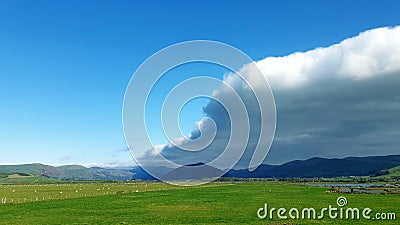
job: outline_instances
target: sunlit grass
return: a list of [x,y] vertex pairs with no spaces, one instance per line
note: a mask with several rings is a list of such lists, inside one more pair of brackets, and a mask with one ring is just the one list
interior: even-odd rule
[[[341,194],[327,193],[328,187],[310,187],[292,183],[276,182],[214,183],[193,187],[180,187],[157,182],[145,183],[145,182],[127,184],[121,183],[70,184],[34,185],[9,185],[1,186],[0,196],[5,193],[13,193],[14,199],[26,196],[42,196],[50,195],[59,196],[59,200],[43,201],[28,203],[0,205],[1,217],[0,223],[7,224],[135,224],[269,224],[270,220],[262,220],[257,217],[257,210],[266,203],[271,207],[299,208],[312,207],[319,209],[332,205],[336,206],[336,198],[343,195],[347,198],[349,207],[372,208],[374,212],[394,212],[399,213],[400,195],[369,195]],[[274,216],[274,224],[290,223],[295,224],[396,224],[397,221],[351,220],[330,219],[314,220],[301,219],[297,220],[280,220]],[[80,197],[85,192],[87,197]],[[72,196],[66,200],[64,196]],[[62,195],[56,192],[63,192]]]

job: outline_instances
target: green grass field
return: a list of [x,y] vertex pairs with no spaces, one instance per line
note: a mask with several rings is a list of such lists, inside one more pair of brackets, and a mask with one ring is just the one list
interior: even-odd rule
[[[300,209],[307,207],[314,207],[317,211],[330,205],[337,207],[336,198],[342,195],[346,197],[348,202],[347,207],[357,207],[361,209],[368,207],[372,209],[371,217],[377,212],[384,213],[395,212],[396,216],[400,216],[400,195],[366,195],[325,193],[330,188],[322,187],[309,187],[292,183],[274,182],[213,183],[195,187],[179,187],[157,182],[153,183],[144,183],[93,183],[30,185],[0,185],[0,197],[7,196],[7,201],[14,199],[13,204],[0,205],[0,224],[398,224],[400,219],[385,221],[360,219],[360,220],[331,219],[327,216],[321,220],[300,219],[296,220],[278,220],[275,213],[273,220],[268,219],[262,220],[257,217],[257,210],[268,203],[269,207],[279,208],[283,207],[289,209],[293,207]],[[21,199],[28,199],[28,203],[21,203]]]
[[8,176],[6,177],[0,177],[0,184],[33,184],[38,183],[36,184],[45,183],[61,183],[62,181],[54,179],[41,176],[36,176],[20,177]]

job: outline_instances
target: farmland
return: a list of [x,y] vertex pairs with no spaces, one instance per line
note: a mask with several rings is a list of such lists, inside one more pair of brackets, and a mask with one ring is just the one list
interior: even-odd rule
[[126,182],[87,182],[63,183],[44,184],[22,184],[0,185],[0,197],[6,197],[6,203],[13,204],[35,202],[41,201],[58,200],[76,198],[93,197],[98,196],[111,195],[131,193],[135,192],[136,193],[146,191],[157,191],[169,189],[174,189],[181,188],[178,186],[173,186],[158,182],[124,183]]
[[[297,208],[312,207],[320,209],[329,205],[336,206],[336,199],[343,194],[327,193],[328,187],[312,187],[286,182],[222,182],[193,187],[187,187],[173,186],[158,182],[134,182],[130,183],[72,183],[17,185],[0,185],[0,196],[7,196],[8,203],[0,206],[1,217],[0,224],[96,224],[239,224],[265,224],[272,219],[261,220],[257,216],[257,210],[267,203],[271,207]],[[375,212],[395,212],[399,217],[400,196],[393,194],[380,195],[354,194],[345,194],[349,207],[370,208]],[[320,220],[299,219],[295,220],[280,220],[274,216],[272,224],[282,224],[286,223],[299,224],[397,224],[396,221],[368,220],[362,218],[358,220],[331,219],[327,217]],[[22,203],[21,199],[27,199],[26,203]]]

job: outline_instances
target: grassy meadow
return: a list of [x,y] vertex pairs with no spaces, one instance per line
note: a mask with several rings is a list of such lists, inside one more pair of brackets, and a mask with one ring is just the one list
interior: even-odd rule
[[[357,207],[361,209],[368,207],[373,210],[372,216],[377,212],[395,212],[399,217],[400,196],[391,194],[383,195],[351,194],[343,194],[327,193],[328,187],[310,187],[293,183],[279,182],[229,182],[212,183],[200,186],[190,187],[173,186],[159,182],[141,182],[137,183],[68,183],[56,184],[0,185],[0,197],[7,196],[7,204],[0,205],[0,224],[162,224],[398,224],[399,219],[386,221],[378,220],[349,220],[331,219],[327,216],[320,220],[301,219],[293,220],[279,220],[275,214],[273,219],[259,219],[256,211],[267,203],[271,207],[279,208],[283,207],[289,209],[293,207],[300,209],[307,207],[314,207],[317,211],[330,205],[337,207],[336,200],[341,195],[346,196],[348,203],[347,207]],[[22,199],[27,201],[22,204]]]

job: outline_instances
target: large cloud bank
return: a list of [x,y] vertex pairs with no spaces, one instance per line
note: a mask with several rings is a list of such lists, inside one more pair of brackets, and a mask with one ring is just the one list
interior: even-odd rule
[[[313,157],[337,157],[400,154],[400,27],[386,27],[366,31],[358,35],[326,48],[319,48],[305,52],[298,52],[282,57],[268,57],[255,63],[271,84],[276,102],[278,119],[275,139],[265,163],[275,164],[297,159],[305,159]],[[171,145],[158,146],[145,154],[142,161],[153,163],[151,159],[154,154],[161,154],[165,157],[179,163],[188,163],[208,162],[220,154],[228,140],[230,127],[229,118],[226,112],[218,103],[212,101],[203,109],[207,116],[214,120],[218,128],[215,141],[203,151],[194,153],[182,151]],[[225,77],[224,81],[233,86],[238,93],[245,99],[250,116],[250,123],[253,127],[250,132],[250,142],[238,166],[246,167],[250,160],[258,134],[256,128],[260,120],[254,98],[246,85],[236,76],[232,74]],[[240,72],[247,80],[256,79],[251,75],[255,67],[250,64],[244,66]],[[198,128],[193,131],[190,138],[196,138],[199,134],[199,130],[207,133],[207,121],[198,123]],[[213,95],[227,100],[231,97],[221,88],[215,90]]]

